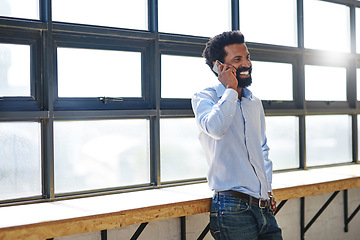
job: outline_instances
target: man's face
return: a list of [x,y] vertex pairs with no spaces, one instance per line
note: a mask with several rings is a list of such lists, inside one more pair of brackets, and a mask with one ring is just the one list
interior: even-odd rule
[[251,73],[252,69],[252,65],[250,59],[250,55],[247,48],[245,44],[241,44],[233,44],[225,46],[226,57],[224,59],[224,63],[229,64],[233,66],[237,69],[236,76],[236,77],[238,81],[238,86],[242,88],[245,87],[250,86],[252,82]]

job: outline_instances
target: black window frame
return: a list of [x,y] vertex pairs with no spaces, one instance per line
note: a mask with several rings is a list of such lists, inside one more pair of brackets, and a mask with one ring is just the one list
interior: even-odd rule
[[[0,97],[0,122],[9,121],[33,121],[41,123],[42,133],[42,196],[37,196],[14,199],[0,200],[0,206],[28,202],[53,200],[162,187],[205,181],[205,177],[196,179],[182,179],[170,182],[162,182],[160,174],[160,118],[194,118],[189,99],[161,98],[161,54],[201,57],[202,51],[208,38],[206,37],[158,32],[157,0],[148,0],[148,30],[138,30],[57,22],[51,20],[51,0],[39,0],[40,12],[40,20],[21,19],[8,17],[0,17],[0,43],[22,44],[29,45],[31,50],[31,97]],[[100,189],[62,194],[55,194],[54,177],[54,121],[63,120],[88,120],[92,119],[148,119],[150,132],[150,182],[146,184],[105,189]],[[293,101],[262,101],[267,116],[296,116],[299,121],[299,169],[307,169],[306,160],[306,143],[305,118],[309,115],[349,115],[352,119],[352,163],[358,164],[358,117],[360,110],[357,94],[356,69],[360,68],[360,53],[356,52],[356,39],[355,18],[355,9],[360,7],[360,2],[355,0],[319,0],[348,6],[350,10],[350,22],[351,52],[342,54],[347,62],[323,62],[323,57],[328,52],[304,48],[303,0],[297,0],[297,27],[298,47],[290,47],[251,42],[247,43],[252,60],[285,63],[293,65]],[[111,101],[104,102],[97,98],[57,98],[57,68],[56,51],[57,47],[67,47],[142,52],[142,98],[126,98],[122,101]],[[305,101],[304,65],[311,65],[345,67],[347,74],[347,101]],[[231,0],[231,29],[241,31],[239,20],[239,0]]]

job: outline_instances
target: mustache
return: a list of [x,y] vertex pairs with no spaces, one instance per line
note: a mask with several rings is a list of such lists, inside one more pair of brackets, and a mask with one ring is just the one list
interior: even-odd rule
[[238,76],[241,72],[248,71],[249,71],[249,75],[251,75],[252,69],[252,64],[251,66],[247,68],[248,67],[242,67],[237,69],[236,73]]

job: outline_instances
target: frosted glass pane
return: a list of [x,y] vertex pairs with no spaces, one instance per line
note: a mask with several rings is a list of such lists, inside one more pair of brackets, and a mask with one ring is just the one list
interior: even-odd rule
[[[358,115],[357,118],[357,123],[359,127],[360,125],[360,115]],[[358,126],[358,139],[360,139],[360,129]],[[360,149],[360,141],[358,141],[358,149]],[[360,157],[360,156],[359,154],[358,157],[358,161]]]
[[159,19],[158,24],[160,32],[165,32],[192,35],[212,37],[225,31],[231,30],[230,22],[230,0],[224,0],[220,1],[216,0],[180,0],[182,1],[174,0],[158,0],[158,11]]
[[135,52],[130,52],[103,50],[64,48],[58,48],[58,97],[100,97],[104,96],[109,97],[141,97],[141,53]]
[[219,83],[218,79],[211,70],[208,65],[205,64],[205,59],[198,57],[186,57],[182,56],[162,55],[161,58],[161,98],[191,98],[194,93]]
[[314,66],[306,65],[305,68],[305,96],[306,100],[323,101],[346,101],[346,69],[337,67]]
[[36,196],[41,195],[41,152],[40,147],[41,141],[40,124],[36,122],[1,122],[0,125],[0,192],[0,200]]
[[0,16],[11,17],[20,18],[35,19],[39,19],[39,0],[0,0]]
[[185,118],[181,119],[160,119],[160,133],[161,141],[160,145],[161,175],[161,181],[167,181],[197,178],[205,178],[208,166],[206,159],[198,138],[199,132],[195,120],[192,118]]
[[297,46],[297,22],[296,0],[240,0],[240,30],[245,34],[245,41],[266,43],[280,45],[293,46]]
[[268,141],[268,145],[270,149],[269,153],[269,157],[272,161],[274,170],[297,168],[299,167],[299,135],[298,118],[291,116],[287,116],[285,117],[266,117],[266,133]]
[[[350,12],[348,6],[316,0],[304,0],[304,43],[306,48],[325,50],[339,52],[350,52]],[[319,15],[320,11],[322,15]]]
[[357,100],[360,101],[360,68],[358,68],[356,72],[357,86]]
[[357,53],[360,53],[360,8],[356,8],[355,12],[356,16],[356,45]]
[[252,84],[249,88],[254,94],[257,97],[263,100],[293,100],[293,78],[292,65],[284,63],[276,63],[266,62],[252,61],[253,68],[252,75]]
[[147,0],[104,0],[100,1],[96,0],[52,0],[52,12],[54,21],[69,22],[75,23],[95,25],[115,27],[136,29],[147,30]]
[[150,182],[149,172],[149,137],[148,120],[98,120],[96,121],[58,121],[54,123],[55,141],[55,192],[57,193],[86,190],[124,186],[148,183]]
[[307,166],[313,166],[348,162],[352,162],[351,145],[351,120],[349,116],[345,115],[333,115],[329,116],[306,116],[306,156]]
[[0,44],[0,96],[31,96],[30,89],[30,46],[26,45]]

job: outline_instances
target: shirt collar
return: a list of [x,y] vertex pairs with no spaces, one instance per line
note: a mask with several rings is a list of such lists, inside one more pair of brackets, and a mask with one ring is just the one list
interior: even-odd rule
[[[224,93],[226,89],[221,83],[215,86],[215,90],[217,94],[218,98],[221,98]],[[242,97],[244,97],[248,99],[252,100],[253,98],[252,92],[247,88],[243,88],[242,91]]]

